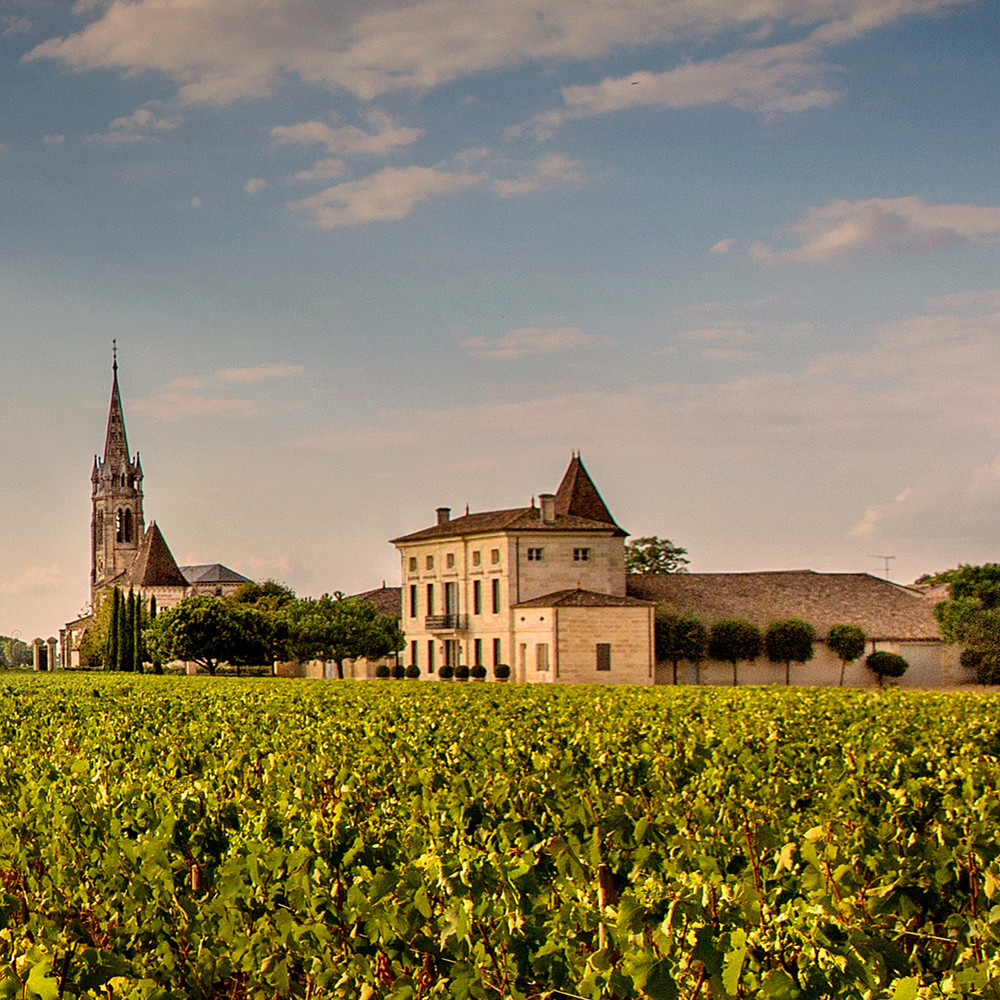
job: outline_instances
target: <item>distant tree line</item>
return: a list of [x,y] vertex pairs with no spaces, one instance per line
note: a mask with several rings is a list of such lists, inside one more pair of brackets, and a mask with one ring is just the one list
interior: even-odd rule
[[22,666],[30,666],[33,662],[33,654],[30,645],[16,637],[8,636],[0,636],[0,668],[12,668]]
[[223,663],[240,672],[241,668],[294,659],[334,662],[338,677],[343,677],[343,663],[347,659],[384,657],[403,648],[404,638],[397,617],[381,614],[372,602],[338,593],[317,598],[299,598],[286,586],[272,580],[242,584],[229,598],[194,595],[169,608],[157,611],[155,599],[147,602],[134,592],[112,588],[103,594],[80,645],[83,662],[106,670],[162,673],[164,664],[176,661],[193,662],[213,676]]

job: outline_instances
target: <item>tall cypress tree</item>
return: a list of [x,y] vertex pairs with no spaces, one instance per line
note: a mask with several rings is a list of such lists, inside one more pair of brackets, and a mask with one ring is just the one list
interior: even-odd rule
[[133,670],[134,652],[134,621],[135,598],[134,591],[130,589],[128,596],[122,600],[122,615],[119,644],[120,655],[120,670],[129,671]]
[[118,587],[113,587],[111,594],[112,605],[108,628],[108,632],[104,666],[104,670],[117,670],[119,663],[119,635],[121,595]]
[[133,619],[133,670],[138,673],[143,672],[143,666],[145,655],[143,640],[143,630],[145,622],[144,604],[140,595],[136,594]]

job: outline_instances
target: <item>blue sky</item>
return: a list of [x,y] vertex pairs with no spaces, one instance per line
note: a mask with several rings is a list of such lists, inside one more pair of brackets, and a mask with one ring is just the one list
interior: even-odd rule
[[103,440],[110,386],[111,338],[117,338],[130,445],[144,460],[147,519],[157,520],[180,563],[220,561],[256,578],[276,577],[304,594],[367,589],[399,576],[389,539],[433,523],[433,510],[518,506],[553,488],[577,448],[616,518],[633,535],[660,534],[690,549],[692,571],[804,568],[881,573],[886,554],[896,581],[965,561],[1000,560],[1000,189],[1000,4],[937,0],[505,0],[268,0],[5,0],[0,9],[0,315],[6,355],[0,370],[6,473],[0,486],[0,633],[53,634],[87,600],[90,465]]

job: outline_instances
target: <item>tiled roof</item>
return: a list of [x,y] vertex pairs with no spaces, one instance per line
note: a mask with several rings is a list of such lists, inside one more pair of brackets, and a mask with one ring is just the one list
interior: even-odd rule
[[515,605],[516,608],[583,607],[602,607],[649,606],[652,601],[629,596],[609,595],[582,589],[566,589],[538,597]]
[[721,619],[743,617],[763,628],[780,618],[797,617],[812,623],[822,639],[831,625],[844,623],[860,625],[872,640],[938,640],[939,634],[933,615],[934,602],[916,590],[862,573],[821,573],[805,570],[746,573],[629,574],[625,580],[628,595],[655,601],[661,610],[696,614],[708,624]]
[[578,455],[574,454],[555,496],[555,510],[557,515],[571,515],[615,525],[614,519],[608,510]]
[[387,587],[383,584],[381,588],[354,595],[353,596],[373,603],[378,609],[380,614],[391,615],[400,618],[402,613],[401,587]]
[[178,567],[160,530],[154,520],[145,532],[136,557],[125,576],[129,583],[138,587],[188,587],[188,582]]
[[180,571],[186,579],[189,584],[218,584],[252,582],[246,577],[219,563],[179,567]]
[[393,543],[408,542],[477,534],[487,534],[505,531],[579,532],[590,531],[607,533],[610,529],[614,534],[624,536],[624,532],[612,522],[596,520],[580,516],[556,514],[553,524],[543,523],[541,509],[537,507],[523,507],[506,510],[473,513],[458,517],[408,535],[393,539]]

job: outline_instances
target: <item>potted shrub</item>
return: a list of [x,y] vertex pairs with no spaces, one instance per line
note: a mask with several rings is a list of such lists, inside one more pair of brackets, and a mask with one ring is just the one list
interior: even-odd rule
[[454,675],[456,680],[464,681],[469,679],[470,673],[469,667],[466,665],[459,665],[455,670]]
[[398,663],[393,665],[391,669],[392,677],[395,679],[403,679],[405,675],[405,667],[401,664]]
[[381,679],[387,679],[392,675],[389,667],[386,663],[381,663],[376,666],[375,673],[375,677]]
[[484,680],[487,675],[487,669],[481,664],[474,664],[470,670],[470,675],[473,680]]
[[411,664],[405,668],[405,677],[408,679],[416,679],[420,677],[420,668],[415,664]]
[[439,677],[443,680],[447,680],[452,678],[454,674],[454,668],[446,664],[441,666],[440,670],[438,671]]
[[495,665],[493,670],[495,678],[499,681],[506,681],[510,676],[510,665],[503,663],[499,663]]

